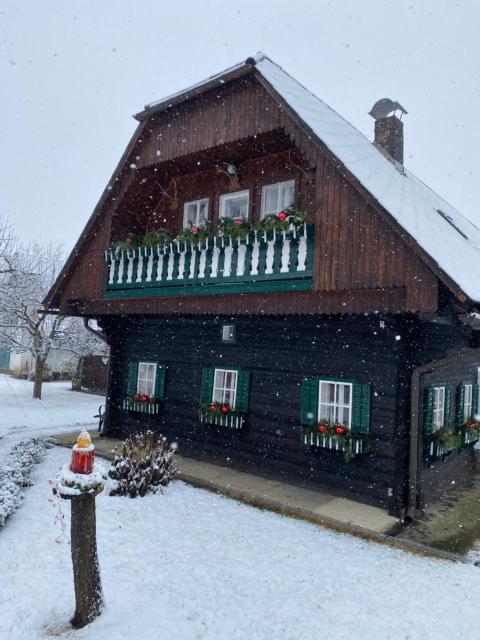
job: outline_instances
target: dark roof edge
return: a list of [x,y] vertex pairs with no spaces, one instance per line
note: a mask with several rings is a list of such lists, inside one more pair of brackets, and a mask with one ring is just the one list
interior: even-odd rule
[[139,121],[143,121],[147,117],[167,110],[173,107],[189,100],[226,83],[244,76],[250,74],[256,63],[255,58],[249,56],[246,61],[228,69],[182,91],[146,106],[142,111],[132,116]]

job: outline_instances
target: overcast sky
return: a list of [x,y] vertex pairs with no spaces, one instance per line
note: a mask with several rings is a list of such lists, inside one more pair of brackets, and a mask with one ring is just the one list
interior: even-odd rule
[[35,239],[60,241],[70,250],[99,198],[136,125],[131,116],[146,104],[190,85],[261,50],[371,138],[374,122],[367,114],[374,102],[383,96],[397,100],[410,112],[405,118],[405,165],[480,226],[478,149],[480,145],[480,3],[476,0],[451,1],[445,0],[315,0],[249,0],[245,1],[211,0],[99,0],[95,2],[64,0],[0,0],[0,71],[2,99],[0,213],[14,221],[18,234],[28,241]]

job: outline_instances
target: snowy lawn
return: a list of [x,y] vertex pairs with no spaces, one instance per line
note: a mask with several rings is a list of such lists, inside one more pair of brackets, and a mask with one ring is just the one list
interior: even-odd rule
[[42,393],[42,400],[36,400],[32,399],[33,382],[14,379],[7,375],[0,374],[0,460],[11,447],[19,441],[30,437],[47,436],[54,433],[70,431],[84,427],[95,428],[98,424],[97,419],[93,417],[98,411],[99,405],[104,403],[104,397],[95,395],[75,392],[71,391],[71,381],[44,383]]
[[[56,544],[54,538],[60,531],[53,526],[53,510],[48,501],[51,492],[47,482],[69,455],[67,450],[54,448],[34,471],[35,485],[27,490],[24,504],[0,533],[0,638],[9,640],[60,637],[95,640],[186,640],[195,639],[228,640],[332,640],[471,639],[477,637],[480,570],[475,567],[422,558],[305,523],[253,508],[177,482],[167,488],[165,494],[135,500],[101,495],[97,499],[98,541],[103,584],[107,606],[102,616],[89,627],[73,633],[65,626],[74,609],[74,604],[69,544]],[[67,520],[70,507],[64,503]]]

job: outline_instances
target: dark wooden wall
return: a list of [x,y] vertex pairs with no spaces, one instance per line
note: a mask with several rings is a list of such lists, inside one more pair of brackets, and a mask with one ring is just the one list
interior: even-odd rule
[[[469,445],[460,452],[452,452],[443,459],[429,460],[428,455],[428,444],[425,439],[422,427],[420,434],[419,458],[420,506],[426,506],[437,498],[451,489],[470,485],[473,481],[475,470],[475,459],[473,445]],[[420,386],[420,419],[423,428],[425,391],[431,385],[436,383],[449,385],[452,391],[451,414],[451,424],[455,429],[456,407],[456,394],[458,386],[462,383],[478,384],[477,371],[480,366],[480,355],[474,358],[466,362],[456,362],[422,375]],[[444,344],[448,345],[449,355],[458,353],[465,345],[459,333],[452,335],[451,328],[443,327],[443,336]],[[431,335],[428,344],[439,347],[439,343]]]
[[[151,427],[179,442],[181,452],[252,470],[257,473],[282,477],[294,482],[325,486],[344,495],[354,495],[366,502],[397,509],[400,497],[393,495],[394,488],[403,484],[394,476],[398,471],[396,463],[396,409],[401,346],[395,338],[398,330],[394,317],[381,329],[379,317],[291,317],[237,318],[237,344],[225,345],[220,342],[220,326],[226,317],[200,319],[184,316],[174,317],[139,318],[108,328],[112,343],[112,384],[109,394],[114,406],[111,410],[109,431],[111,435]],[[313,452],[300,442],[300,382],[305,377],[323,375],[350,378],[372,385],[371,452],[347,464],[339,453],[322,450]],[[243,368],[251,372],[250,402],[246,428],[239,434],[226,429],[209,427],[199,423],[198,413],[202,368],[221,364]],[[157,359],[167,366],[166,394],[161,416],[147,416],[121,410],[118,405],[126,393],[128,360]]]

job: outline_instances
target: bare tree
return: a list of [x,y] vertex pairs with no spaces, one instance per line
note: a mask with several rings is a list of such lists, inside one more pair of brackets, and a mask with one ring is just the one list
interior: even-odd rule
[[14,234],[13,228],[9,223],[7,219],[0,215],[0,281],[3,280],[14,272],[15,268],[13,263],[17,248],[17,240]]
[[32,354],[35,365],[33,398],[41,398],[42,382],[47,358],[51,350],[60,348],[65,336],[65,321],[63,317],[44,313],[41,309],[42,302],[53,282],[62,262],[62,254],[61,247],[57,245],[36,243],[25,247],[18,247],[14,254],[8,260],[10,271],[4,275],[0,284],[0,337],[3,342],[21,351],[28,351]]

